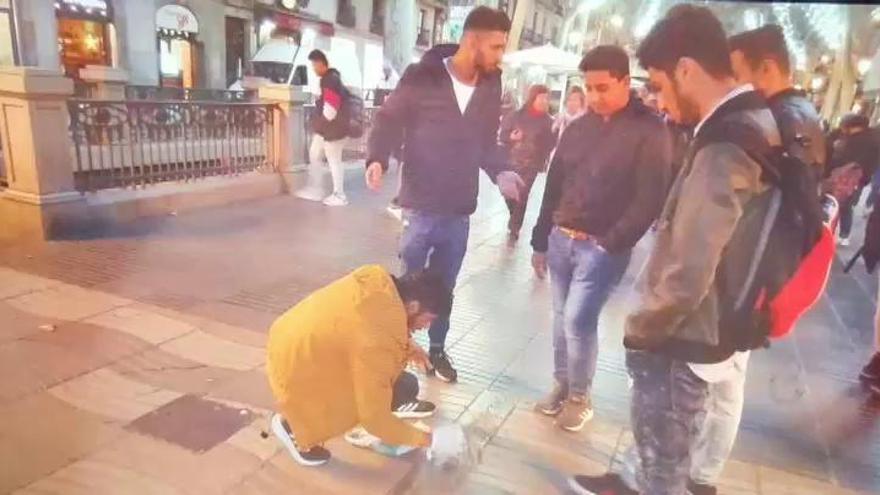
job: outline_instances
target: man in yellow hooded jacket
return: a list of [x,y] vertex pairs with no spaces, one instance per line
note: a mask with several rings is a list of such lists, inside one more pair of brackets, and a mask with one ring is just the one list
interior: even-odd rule
[[452,298],[451,291],[436,275],[422,272],[395,278],[379,265],[365,266],[311,294],[276,320],[270,330],[267,355],[267,371],[270,384],[280,412],[272,417],[272,431],[298,463],[308,466],[324,465],[331,455],[321,444],[359,425],[387,444],[430,448],[433,435],[410,425],[392,413],[392,399],[399,384],[413,381],[399,379],[408,361],[425,364],[429,356],[410,338],[413,331],[426,328],[439,316],[449,315]]

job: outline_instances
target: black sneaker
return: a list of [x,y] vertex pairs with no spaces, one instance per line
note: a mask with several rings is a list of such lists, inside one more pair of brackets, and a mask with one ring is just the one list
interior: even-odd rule
[[688,484],[688,491],[690,495],[717,495],[717,488],[711,485],[699,484],[691,480]]
[[874,354],[870,361],[862,370],[860,374],[860,379],[866,382],[880,382],[880,352]]
[[566,399],[568,395],[568,387],[562,384],[556,383],[553,389],[548,395],[547,397],[536,404],[535,409],[539,413],[549,416],[557,416],[562,410]]
[[403,419],[413,419],[426,418],[431,416],[436,412],[436,407],[434,403],[428,401],[416,400],[411,402],[407,402],[397,407],[392,413],[397,417]]
[[441,380],[448,383],[452,383],[457,381],[457,371],[453,368],[451,360],[444,350],[434,350],[432,349],[429,354],[430,360],[432,367],[431,373]]
[[618,475],[610,473],[600,476],[594,476],[576,475],[569,479],[569,485],[573,492],[580,495],[638,495],[638,491],[630,490]]
[[292,432],[286,421],[277,413],[271,418],[271,429],[273,433],[283,445],[294,460],[300,465],[312,467],[322,465],[328,462],[331,457],[330,451],[321,446],[316,446],[306,451],[300,450],[296,443]]

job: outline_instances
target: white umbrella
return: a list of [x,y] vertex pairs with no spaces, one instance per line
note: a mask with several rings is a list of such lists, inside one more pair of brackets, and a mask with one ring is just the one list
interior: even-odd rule
[[553,73],[574,73],[578,72],[578,66],[581,58],[577,55],[563,50],[551,44],[545,45],[512,52],[504,55],[504,63],[511,66],[521,66],[526,65],[539,66],[548,72]]

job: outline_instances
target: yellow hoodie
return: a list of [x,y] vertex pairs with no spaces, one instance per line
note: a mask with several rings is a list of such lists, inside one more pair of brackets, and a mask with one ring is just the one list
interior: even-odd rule
[[271,327],[267,352],[267,372],[272,390],[281,412],[290,425],[300,449],[305,450],[341,434],[359,424],[388,444],[399,445],[427,446],[430,440],[428,435],[391,415],[392,385],[405,367],[408,358],[410,341],[405,308],[389,273],[381,266],[371,265],[362,267],[312,294],[277,319]]

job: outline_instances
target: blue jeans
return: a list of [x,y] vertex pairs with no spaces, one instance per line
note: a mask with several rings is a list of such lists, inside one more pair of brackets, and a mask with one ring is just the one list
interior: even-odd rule
[[551,278],[554,317],[553,326],[554,360],[554,378],[560,384],[568,387],[569,395],[587,395],[590,391],[597,364],[598,348],[598,321],[601,310],[613,290],[623,277],[629,263],[631,251],[612,254],[606,252],[591,240],[574,240],[555,228],[550,236],[547,257],[548,268]]
[[[469,216],[457,215],[441,215],[412,210],[404,210],[404,229],[400,243],[400,256],[405,274],[427,269],[439,274],[448,287],[454,288],[466,252],[469,233]],[[450,324],[449,316],[437,318],[429,329],[429,336],[432,350],[443,350]]]
[[633,380],[633,387],[631,403],[631,419],[634,438],[642,468],[638,477],[639,493],[646,495],[683,495],[687,493],[687,484],[691,469],[691,449],[704,423],[708,406],[709,384],[698,377],[687,364],[656,353],[640,351],[627,351],[626,360],[627,368]]

